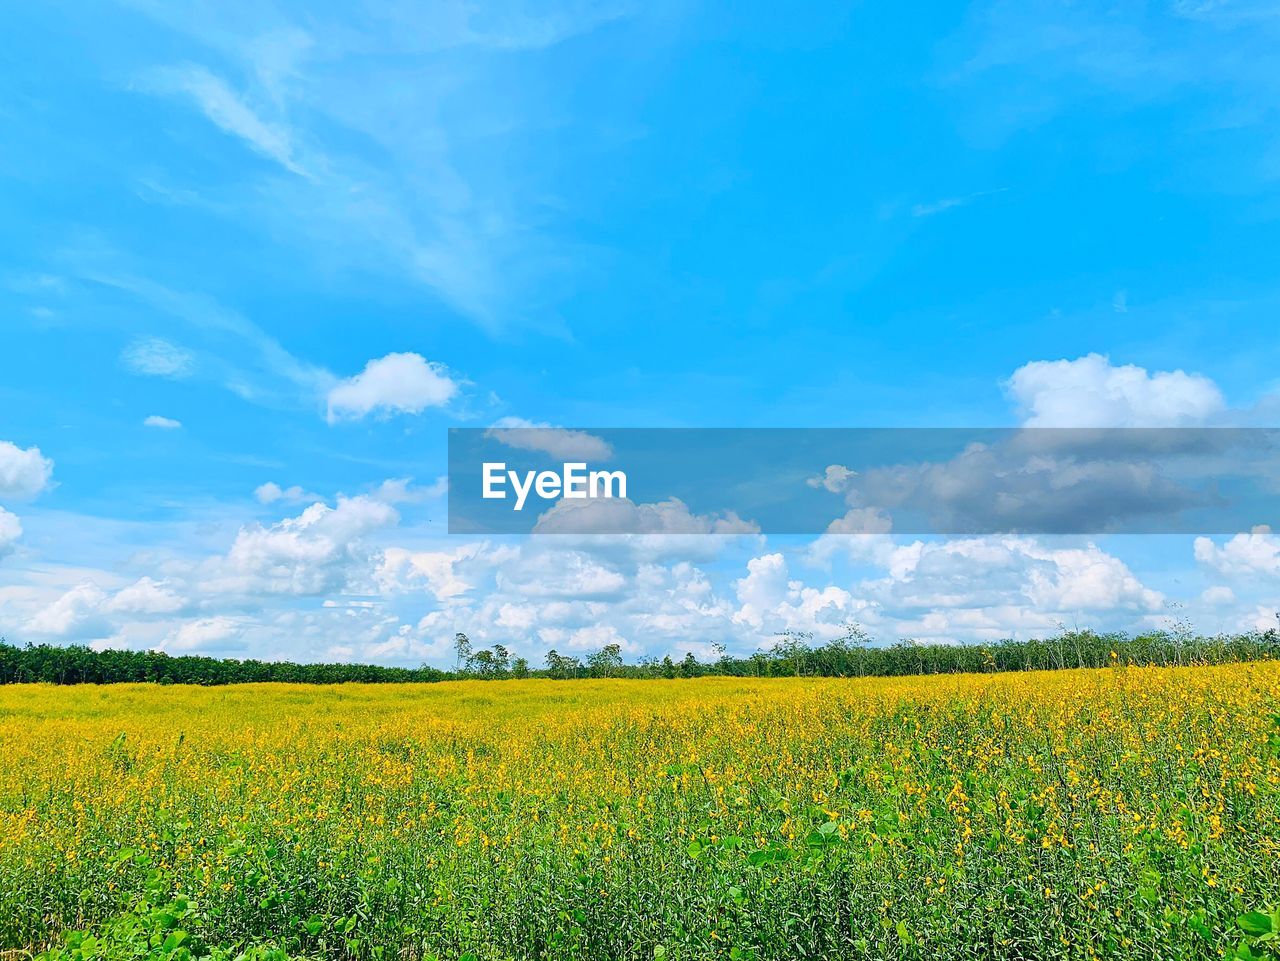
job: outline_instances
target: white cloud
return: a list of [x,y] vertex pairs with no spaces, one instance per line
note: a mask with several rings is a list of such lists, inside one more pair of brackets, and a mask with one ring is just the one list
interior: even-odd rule
[[829,524],[825,533],[831,535],[886,535],[892,530],[892,520],[881,512],[874,508],[851,508],[846,513]]
[[377,578],[385,591],[408,591],[424,586],[440,603],[449,603],[476,587],[494,567],[515,555],[516,549],[495,547],[486,543],[464,545],[451,551],[414,551],[395,547],[387,548],[384,552]]
[[13,497],[30,497],[40,493],[47,488],[52,477],[53,461],[43,456],[38,447],[22,449],[10,442],[0,440],[0,496]]
[[159,338],[142,338],[132,342],[121,352],[121,360],[125,367],[134,373],[171,379],[180,379],[190,376],[195,366],[193,354],[186,349]]
[[417,414],[430,407],[439,407],[447,403],[458,393],[459,385],[442,365],[427,361],[417,353],[393,353],[369,362],[360,374],[342,381],[330,390],[328,396],[328,418],[331,423],[344,419],[358,419],[375,412]]
[[572,651],[594,651],[615,643],[625,652],[630,653],[640,649],[619,632],[616,626],[609,624],[596,624],[569,630],[557,628],[547,628],[540,632],[541,641],[553,647],[560,646]]
[[380,554],[363,540],[377,529],[395,525],[400,517],[391,505],[363,496],[349,498],[339,497],[334,508],[322,503],[313,504],[295,518],[288,518],[270,527],[253,525],[241,528],[227,554],[205,563],[201,588],[213,594],[267,595],[315,595],[341,592],[352,588],[371,589]]
[[487,436],[513,448],[541,452],[563,461],[598,461],[607,459],[613,455],[613,448],[603,439],[583,431],[561,428],[516,417],[505,417],[500,419],[486,432]]
[[1236,601],[1236,594],[1229,586],[1219,585],[1205,589],[1201,595],[1201,601],[1206,605],[1214,607],[1233,605]]
[[245,627],[239,620],[225,616],[214,616],[186,622],[176,627],[157,648],[166,652],[187,653],[203,652],[213,649],[225,649],[245,632]]
[[12,552],[15,543],[20,539],[23,530],[19,517],[0,507],[0,558]]
[[154,75],[157,85],[189,96],[210,121],[225,132],[242,140],[256,152],[273,160],[289,171],[302,176],[310,176],[296,157],[296,150],[291,133],[286,126],[265,120],[239,95],[228,84],[205,68],[196,64],[159,71]]
[[1201,564],[1227,576],[1274,576],[1280,574],[1280,536],[1275,535],[1269,526],[1259,524],[1248,533],[1237,533],[1220,548],[1209,537],[1197,537],[1194,543],[1194,556]]
[[152,619],[177,612],[186,606],[186,602],[166,583],[144,576],[134,583],[113,592],[103,588],[95,578],[100,576],[109,583],[112,575],[104,574],[84,578],[48,603],[36,608],[23,625],[24,632],[38,638],[81,641],[106,638],[120,632],[124,618]]
[[857,476],[857,472],[837,463],[826,467],[823,474],[806,479],[806,485],[815,488],[822,488],[833,493],[840,493],[845,490],[850,479]]
[[867,584],[887,609],[918,608],[986,608],[1018,603],[1045,615],[1059,616],[1083,611],[1109,613],[1124,611],[1147,613],[1160,610],[1164,596],[1143,586],[1122,561],[1091,544],[1081,547],[1052,548],[1033,538],[1007,537],[980,537],[908,544],[896,547],[881,562],[890,572],[885,580]]
[[415,485],[412,478],[394,478],[385,480],[370,493],[371,497],[391,504],[406,503],[418,503],[444,497],[448,491],[448,475],[440,475],[434,482],[427,486]]
[[805,553],[808,560],[820,567],[827,568],[836,556],[842,555],[854,560],[870,560],[877,557],[885,557],[893,548],[893,540],[889,535],[892,529],[892,520],[875,508],[852,508],[829,524],[825,533],[809,543]]
[[1006,390],[1022,411],[1025,427],[1176,427],[1203,424],[1225,410],[1225,400],[1211,379],[1179,370],[1152,372],[1135,365],[1113,366],[1106,356],[1093,353],[1075,360],[1035,361],[1018,368],[1006,384]]
[[759,526],[742,519],[732,512],[721,514],[694,514],[680,499],[673,497],[654,503],[635,503],[628,498],[616,497],[608,498],[599,497],[577,500],[560,500],[539,516],[533,529],[535,533],[572,535],[617,534],[678,536],[683,535],[718,535],[727,537],[759,534]]
[[174,430],[179,429],[183,426],[181,422],[175,419],[170,418],[158,415],[149,415],[144,419],[143,424],[148,427],[165,430]]
[[[557,307],[569,281],[596,255],[588,246],[567,244],[548,221],[547,197],[562,195],[555,166],[526,162],[548,124],[559,125],[571,84],[547,85],[539,81],[541,59],[520,52],[543,49],[630,12],[629,5],[576,3],[563,10],[530,12],[521,4],[372,4],[349,8],[339,25],[308,11],[286,11],[264,4],[245,6],[235,17],[217,16],[189,5],[139,4],[161,27],[179,31],[218,57],[218,75],[197,64],[178,64],[143,78],[143,88],[187,102],[219,128],[298,177],[281,176],[274,166],[254,177],[251,169],[201,192],[205,204],[243,225],[253,221],[277,241],[301,244],[328,269],[396,274],[433,290],[444,302],[492,330],[509,325],[529,325],[564,334]],[[603,146],[617,137],[610,125],[584,125],[590,139]],[[509,158],[506,164],[491,163],[495,154]]]
[[185,601],[166,584],[155,580],[145,575],[132,585],[120,589],[103,604],[103,608],[106,612],[137,615],[157,615],[173,613],[185,607]]
[[842,632],[844,623],[855,618],[869,606],[842,587],[827,585],[821,588],[805,585],[802,580],[792,579],[785,558],[778,552],[751,559],[748,563],[746,576],[734,582],[734,589],[740,606],[733,614],[733,624],[763,638],[785,630],[812,631],[819,640],[826,640]]
[[82,640],[107,636],[111,631],[111,626],[102,609],[108,595],[92,580],[84,580],[32,616],[24,626],[25,632],[40,637],[67,640]]
[[1263,631],[1274,630],[1280,626],[1280,611],[1275,610],[1274,606],[1257,605],[1251,613],[1242,618],[1239,623],[1240,630],[1249,631]]
[[1005,187],[991,190],[980,191],[966,195],[944,198],[931,203],[916,203],[911,209],[911,215],[916,218],[929,217],[957,208],[965,206],[979,199],[993,195],[1006,192],[1009,188]]
[[1160,610],[1166,600],[1160,592],[1146,588],[1124,562],[1091,544],[1084,548],[1050,550],[1029,542],[1022,542],[1016,547],[1030,562],[1023,594],[1033,607],[1038,610],[1069,612],[1075,611],[1114,612],[1125,609],[1152,612]]
[[621,598],[627,589],[629,581],[622,573],[579,551],[540,551],[522,553],[514,562],[503,566],[498,572],[496,581],[499,591],[515,593],[523,597],[543,598],[550,597],[573,599]]
[[266,482],[255,489],[254,496],[261,504],[270,504],[278,502],[295,503],[306,501],[316,501],[321,499],[319,495],[304,490],[301,486],[295,485],[284,488],[274,482]]

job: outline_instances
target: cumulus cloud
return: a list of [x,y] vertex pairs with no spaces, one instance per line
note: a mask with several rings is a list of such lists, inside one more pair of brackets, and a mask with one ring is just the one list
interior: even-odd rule
[[1088,611],[1106,613],[1125,611],[1143,614],[1158,612],[1165,601],[1162,593],[1146,588],[1121,560],[1090,544],[1080,547],[1050,547],[1033,538],[981,537],[898,545],[880,561],[889,571],[884,579],[865,582],[863,586],[885,609],[900,611],[997,608],[1018,604],[1048,618]]
[[415,484],[412,478],[394,478],[385,480],[370,493],[371,497],[391,504],[410,503],[418,503],[442,497],[448,492],[448,475],[440,475],[433,483],[424,486]]
[[0,558],[12,552],[14,546],[22,534],[22,528],[20,520],[17,516],[7,511],[0,507]]
[[834,464],[826,467],[823,474],[805,479],[807,485],[814,488],[822,488],[833,493],[840,493],[845,490],[850,479],[857,476],[857,473],[842,465]]
[[499,570],[496,580],[499,591],[537,598],[553,597],[579,599],[620,598],[628,587],[628,579],[619,571],[580,551],[538,551],[523,553],[513,562]]
[[486,432],[486,436],[513,448],[545,453],[558,460],[572,462],[587,462],[605,460],[612,456],[614,450],[606,441],[585,431],[561,428],[516,417],[506,417],[500,419]]
[[121,353],[121,362],[129,370],[137,374],[172,379],[181,379],[190,376],[195,367],[195,358],[189,350],[159,338],[140,338],[130,343]]
[[1094,627],[1116,622],[1149,623],[1165,607],[1164,595],[1147,587],[1122,561],[1093,545],[1053,546],[1032,538],[980,538],[895,544],[887,537],[851,539],[874,545],[859,559],[883,573],[844,583],[810,584],[792,573],[783,554],[775,552],[748,561],[746,576],[733,583],[738,604],[732,618],[738,630],[764,638],[783,630],[811,631],[819,641],[844,634],[848,622],[857,622],[882,638],[915,639],[938,643],[992,641],[1007,637],[1050,633],[1084,615]]
[[560,500],[537,518],[533,531],[537,534],[719,535],[724,536],[757,535],[760,526],[743,519],[733,512],[718,514],[694,514],[683,501],[673,497],[654,503],[636,503],[627,498],[614,497],[574,500]]
[[278,502],[291,503],[297,503],[305,501],[316,501],[321,499],[319,495],[307,491],[300,486],[296,485],[285,488],[274,482],[266,482],[255,489],[254,496],[261,504],[268,505]]
[[791,579],[788,564],[781,553],[772,553],[751,559],[748,563],[746,576],[734,582],[734,589],[740,606],[732,615],[735,625],[761,635],[769,635],[786,630],[810,631],[823,641],[842,632],[844,624],[868,606],[865,601],[856,599],[849,591],[832,584],[820,588],[805,585],[801,579]]
[[1229,586],[1217,585],[1204,590],[1201,595],[1201,601],[1206,605],[1213,607],[1232,605],[1236,602],[1236,594]]
[[826,532],[808,545],[805,553],[808,560],[821,567],[829,567],[836,555],[843,555],[854,560],[867,560],[883,554],[893,548],[893,540],[889,535],[892,529],[892,520],[875,508],[852,508],[829,524]]
[[[22,635],[68,641],[128,637],[130,645],[155,644],[172,651],[251,651],[254,655],[448,663],[453,632],[464,629],[478,646],[499,643],[538,661],[552,645],[567,653],[618,643],[631,654],[704,653],[717,641],[740,653],[771,644],[778,630],[812,630],[819,642],[839,635],[854,620],[884,640],[970,641],[1053,632],[1061,622],[1123,627],[1156,622],[1166,600],[1122,561],[1092,543],[1007,535],[899,543],[886,513],[848,498],[874,490],[875,469],[831,464],[807,482],[846,499],[824,537],[792,554],[765,548],[757,526],[730,513],[697,514],[677,499],[641,504],[622,499],[560,502],[541,517],[535,537],[467,543],[432,538],[429,526],[399,531],[397,507],[441,494],[444,482],[420,487],[400,478],[326,504],[299,485],[263,484],[253,493],[261,504],[298,504],[283,521],[244,525],[213,557],[138,557],[147,570],[43,585],[18,605],[0,584],[0,599]],[[981,512],[993,524],[1011,511],[1035,511],[1042,490],[1100,489],[1127,511],[1164,501],[1158,478],[1131,470],[1091,475],[1062,449],[1018,452],[1025,470],[1009,472],[1007,453],[977,447],[942,465],[913,465],[908,485],[915,505]],[[1154,397],[1167,390],[1194,395],[1197,375],[1146,373],[1139,379],[1093,355],[1049,370],[1030,364],[1016,372],[1009,391],[1033,419],[1056,419],[1061,406],[1048,384],[1103,383],[1110,411],[1130,423],[1146,423],[1163,409],[1211,419],[1221,400],[1193,405]],[[427,409],[457,394],[452,376],[416,355],[390,355],[334,388],[329,398],[331,420]],[[1219,542],[1201,537],[1194,552],[1202,567],[1232,576],[1280,574],[1280,542],[1266,527]],[[506,419],[492,427],[519,449],[522,431],[552,437],[565,446],[528,447],[559,458],[588,460],[611,451],[600,437]],[[52,466],[34,447],[26,451],[0,444],[0,491],[35,493],[48,485]],[[1262,608],[1236,584],[1211,586],[1198,601],[1224,624],[1237,617],[1262,622]],[[0,554],[22,533],[18,519],[0,508]],[[451,384],[434,392],[405,386],[424,371]],[[1112,373],[1088,379],[1099,359]],[[837,547],[853,565],[834,568]],[[809,465],[811,474],[838,454]]]
[[240,646],[235,643],[245,631],[245,627],[239,620],[226,616],[215,616],[192,620],[178,625],[157,647],[161,650],[177,653],[206,652],[231,649]]
[[1248,533],[1238,533],[1220,547],[1209,537],[1198,537],[1194,542],[1194,556],[1199,563],[1225,576],[1280,576],[1280,537],[1273,533],[1269,526],[1259,524]]
[[185,601],[166,583],[157,581],[145,575],[133,584],[121,589],[104,602],[103,608],[108,612],[135,615],[152,615],[171,614],[185,607]]
[[1028,559],[1026,582],[1022,592],[1032,607],[1045,611],[1076,611],[1113,612],[1126,609],[1143,612],[1158,612],[1165,603],[1164,595],[1143,585],[1124,562],[1091,544],[1083,548],[1057,549],[1050,550],[1032,542],[1023,542],[1009,549],[1019,552]]
[[92,580],[84,580],[32,616],[23,627],[25,632],[38,637],[65,640],[83,640],[108,636],[112,631],[112,627],[102,608],[109,596]]
[[119,632],[126,620],[152,619],[175,613],[186,607],[186,601],[175,592],[170,584],[144,576],[134,583],[114,591],[103,588],[94,578],[84,578],[49,603],[37,609],[24,623],[23,632],[42,639],[80,641],[105,638]]
[[1263,632],[1276,629],[1280,624],[1280,613],[1271,606],[1265,605],[1258,605],[1248,614],[1239,619],[1238,624],[1239,629],[1245,631],[1258,631]]
[[52,477],[53,461],[43,456],[38,447],[22,449],[10,442],[0,440],[0,496],[13,497],[32,497],[46,489]]
[[546,628],[539,633],[542,642],[552,647],[562,647],[572,651],[594,651],[614,643],[624,652],[633,652],[640,649],[618,631],[616,626],[609,624],[595,624],[570,630],[561,628]]
[[997,531],[1049,533],[1101,532],[1141,521],[1151,524],[1170,520],[1180,510],[1202,503],[1205,495],[1166,476],[1162,462],[1145,450],[1043,452],[1022,434],[1014,434],[995,444],[973,443],[950,460],[867,469],[848,490],[849,503],[876,510],[902,509],[927,522],[930,530],[957,535]]
[[1226,409],[1224,399],[1215,382],[1199,374],[1189,374],[1181,370],[1153,372],[1135,365],[1113,366],[1105,355],[1093,353],[1074,360],[1034,361],[1017,369],[1006,384],[1006,389],[1021,411],[1025,427],[1175,427],[1203,424]]
[[143,424],[148,427],[165,430],[174,430],[179,429],[183,426],[181,422],[175,419],[170,418],[158,415],[150,415],[144,419]]
[[481,542],[462,546],[452,550],[416,551],[391,546],[384,551],[377,577],[383,591],[408,591],[424,588],[440,603],[450,603],[475,588],[491,574],[492,570],[518,554],[518,549]]
[[374,413],[388,415],[400,413],[417,414],[428,408],[446,405],[458,392],[461,386],[443,365],[427,361],[417,353],[391,353],[382,358],[369,361],[362,372],[335,385],[328,393],[328,421],[332,423],[342,420],[355,420]]
[[834,535],[886,535],[892,530],[892,520],[874,508],[853,508],[829,524],[826,533]]
[[204,564],[201,589],[214,594],[319,595],[357,587],[370,588],[381,553],[364,541],[367,536],[378,529],[395,525],[400,517],[392,506],[366,496],[339,498],[334,508],[322,503],[312,504],[299,515],[268,527],[256,524],[240,529],[228,553]]

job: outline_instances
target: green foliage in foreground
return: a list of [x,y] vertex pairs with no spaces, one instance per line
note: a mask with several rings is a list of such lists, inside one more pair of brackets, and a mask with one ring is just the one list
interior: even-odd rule
[[1115,663],[1137,666],[1182,666],[1236,663],[1280,657],[1280,635],[1276,630],[1231,636],[1197,637],[1186,631],[1130,635],[1071,630],[1051,638],[978,645],[932,645],[903,642],[890,646],[876,646],[860,628],[851,624],[844,635],[817,646],[809,633],[784,632],[770,648],[746,657],[721,656],[705,663],[689,652],[683,659],[644,659],[636,664],[624,664],[619,645],[608,645],[582,659],[549,651],[544,669],[531,669],[525,658],[513,657],[502,644],[474,652],[466,635],[457,635],[458,668],[451,672],[430,667],[406,668],[353,664],[315,664],[170,655],[158,651],[94,650],[84,646],[29,645],[19,648],[0,639],[0,683],[94,684],[143,682],[211,685],[269,682],[330,684],[335,683],[417,683],[450,680],[544,677],[558,680],[596,678],[780,677],[784,676],[873,677],[1108,667]]
[[[146,892],[132,910],[109,920],[97,931],[73,931],[65,935],[61,944],[35,956],[35,961],[210,961],[307,961],[306,957],[271,942],[232,947],[204,945],[184,928],[208,922],[194,902],[180,895],[164,896],[169,881],[160,871],[149,872]],[[1263,911],[1255,910],[1238,917],[1236,924],[1242,935],[1237,947],[1229,953],[1229,961],[1280,961],[1280,906]],[[295,919],[292,926],[324,946],[326,930],[330,935],[331,947],[340,952],[360,953],[360,940],[346,936],[342,924],[332,926],[316,916],[305,920]],[[817,831],[807,843],[816,848],[825,847],[833,832]],[[731,946],[727,955],[730,961],[746,961],[750,954]],[[895,933],[905,944],[912,941],[907,925],[900,923]],[[374,946],[370,954],[379,961],[387,957],[384,948]],[[745,899],[740,888],[731,887],[730,897],[740,902]],[[655,961],[666,961],[665,947],[654,950]],[[690,843],[691,856],[701,853],[702,847],[697,841]],[[476,961],[475,954],[463,954],[458,961]],[[437,956],[429,955],[423,961],[441,961]],[[756,864],[766,863],[769,858],[754,858]]]
[[272,943],[260,943],[237,948],[204,945],[187,929],[207,922],[194,902],[185,897],[167,893],[171,882],[160,871],[150,871],[145,890],[132,910],[111,919],[95,931],[80,930],[67,933],[60,944],[37,956],[35,961],[120,961],[125,958],[143,961],[192,961],[199,958],[208,961],[301,961],[300,957]]
[[1237,949],[1234,956],[1239,961],[1280,961],[1280,905],[1267,911],[1251,911],[1237,919],[1237,924],[1244,934],[1244,940]]

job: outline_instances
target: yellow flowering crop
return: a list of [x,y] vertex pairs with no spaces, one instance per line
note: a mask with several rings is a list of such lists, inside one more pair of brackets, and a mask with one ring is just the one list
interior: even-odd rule
[[268,941],[309,957],[491,958],[1218,957],[1238,943],[1237,916],[1280,899],[1280,664],[1260,663],[1208,668],[1137,668],[898,679],[457,682],[431,685],[0,687],[0,948],[41,948],[67,929],[97,926],[156,890],[190,899],[191,943],[235,947]]

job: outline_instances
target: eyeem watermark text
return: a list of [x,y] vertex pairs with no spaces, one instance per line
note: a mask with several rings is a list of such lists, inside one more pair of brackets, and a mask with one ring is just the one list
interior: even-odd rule
[[507,469],[506,462],[484,462],[482,497],[486,499],[507,499],[509,486],[514,496],[514,511],[521,511],[531,491],[543,500],[627,497],[625,471],[588,470],[585,462],[564,463],[560,472],[550,470],[521,472]]

